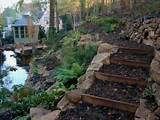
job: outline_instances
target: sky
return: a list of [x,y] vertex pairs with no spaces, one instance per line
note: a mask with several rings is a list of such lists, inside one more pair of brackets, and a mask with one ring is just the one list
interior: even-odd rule
[[[1,13],[4,9],[5,8],[10,7],[17,3],[19,0],[0,0],[0,11]],[[27,3],[32,1],[31,0],[24,0],[26,4]]]

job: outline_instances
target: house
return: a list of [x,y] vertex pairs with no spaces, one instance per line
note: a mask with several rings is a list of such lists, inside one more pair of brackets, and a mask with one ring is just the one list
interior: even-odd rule
[[24,44],[31,43],[36,42],[34,43],[38,42],[38,35],[39,29],[39,25],[35,24],[31,18],[31,16],[29,15],[22,15],[22,17],[14,22],[14,24],[12,24],[12,28],[14,37],[14,43],[18,44],[22,44],[20,43]]
[[[49,11],[50,10],[46,10],[43,14],[39,21],[39,24],[43,27],[44,27],[46,34],[48,32],[49,26],[50,15],[48,14],[50,14]],[[59,19],[59,30],[62,30],[63,28],[63,23],[61,18],[59,17],[58,21]],[[55,28],[57,27],[56,25]],[[56,16],[55,15],[55,17],[56,17]]]

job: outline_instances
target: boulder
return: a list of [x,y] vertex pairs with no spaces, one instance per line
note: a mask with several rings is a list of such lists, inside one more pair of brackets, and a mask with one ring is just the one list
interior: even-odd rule
[[77,87],[79,88],[77,89],[82,89],[80,90],[84,91],[90,88],[91,86],[94,82],[95,76],[94,75],[94,71],[87,71],[85,75],[85,80],[84,80],[80,83],[79,83]]
[[79,46],[82,46],[87,44],[93,40],[93,38],[91,34],[87,34],[85,35],[81,35],[80,41],[78,43]]
[[41,117],[45,115],[46,115],[52,111],[47,110],[43,108],[37,108],[39,107],[35,108],[31,108],[30,110],[30,114],[31,120],[40,120]]
[[[110,56],[111,54],[107,52],[105,53],[98,53],[93,59],[90,66],[89,66],[88,70],[91,70],[93,64],[103,64],[104,61],[107,65],[107,62],[109,65],[110,61]],[[93,70],[95,70],[94,68]]]
[[143,43],[147,45],[154,46],[154,42],[151,40],[143,40]]
[[140,100],[140,105],[137,110],[135,114],[135,116],[137,119],[138,120],[146,120],[148,116],[151,112],[149,109],[148,110],[145,104],[145,100],[143,99]]
[[78,104],[81,100],[81,96],[82,92],[81,91],[77,89],[77,90],[72,91],[66,94],[67,99],[71,102],[75,104]]
[[104,43],[100,44],[98,49],[98,53],[111,53],[109,54],[113,53],[116,53],[118,50],[118,46],[112,45],[107,43]]
[[40,120],[55,120],[59,117],[60,111],[61,110],[56,110],[52,112],[51,112],[48,114],[41,117]]
[[93,41],[92,40],[92,35],[90,34],[84,34],[86,35],[81,35],[80,41],[83,42]]
[[160,62],[155,59],[153,60],[152,61],[150,70],[151,76],[152,78],[155,82],[160,84]]
[[160,62],[160,51],[157,51],[156,49],[155,54],[155,59],[154,57],[155,60]]
[[66,109],[66,108],[69,104],[70,103],[66,96],[65,96],[58,102],[57,107],[58,109],[62,110]]
[[155,96],[158,106],[160,106],[160,85],[158,84],[156,84],[156,92]]

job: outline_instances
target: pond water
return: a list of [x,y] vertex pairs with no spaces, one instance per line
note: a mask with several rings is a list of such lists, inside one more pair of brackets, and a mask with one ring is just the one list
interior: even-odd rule
[[12,87],[15,85],[24,85],[26,80],[27,80],[28,76],[28,73],[24,68],[17,65],[16,54],[12,51],[4,51],[3,54],[5,57],[5,59],[1,67],[1,70],[7,70],[7,76],[6,76],[3,78],[4,86],[8,88],[10,90],[12,90]]

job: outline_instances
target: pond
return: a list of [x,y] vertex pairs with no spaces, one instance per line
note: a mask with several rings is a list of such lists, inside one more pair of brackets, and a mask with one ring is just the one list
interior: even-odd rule
[[28,74],[27,70],[22,67],[21,67],[17,65],[16,54],[12,51],[4,51],[3,54],[5,58],[5,60],[4,60],[2,65],[1,66],[1,70],[7,71],[7,76],[6,76],[2,79],[4,83],[4,86],[10,90],[12,90],[12,87],[15,85],[24,85],[26,80],[27,80],[28,76]]

